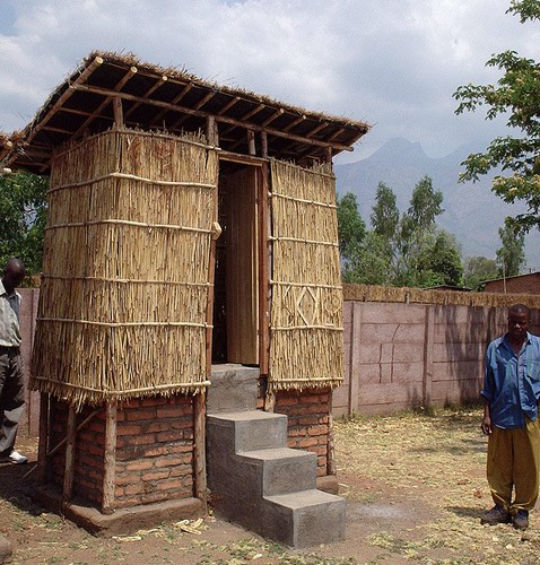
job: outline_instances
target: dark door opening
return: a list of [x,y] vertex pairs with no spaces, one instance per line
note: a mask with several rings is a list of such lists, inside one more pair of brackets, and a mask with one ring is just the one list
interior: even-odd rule
[[256,366],[259,362],[259,236],[257,200],[260,181],[259,167],[220,160],[220,167],[218,187],[218,217],[222,232],[216,243],[216,260],[213,321],[212,364],[235,363]]

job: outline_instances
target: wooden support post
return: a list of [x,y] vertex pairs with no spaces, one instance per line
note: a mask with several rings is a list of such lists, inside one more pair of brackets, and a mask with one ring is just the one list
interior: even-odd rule
[[332,147],[329,146],[325,148],[325,159],[327,163],[332,164],[332,160],[333,154]]
[[104,467],[103,485],[102,514],[112,514],[114,510],[115,484],[116,452],[117,426],[117,404],[113,401],[108,401],[105,405],[106,414],[105,423]]
[[264,402],[264,411],[269,412],[274,412],[276,400],[276,396],[274,391],[268,390],[267,390],[265,395]]
[[[335,449],[334,440],[333,427],[332,406],[330,401],[329,406],[330,406],[329,413],[329,426],[328,443],[327,447],[328,451],[327,456],[327,475],[337,475],[337,469],[335,459]],[[331,391],[330,394],[331,397]]]
[[39,435],[38,452],[38,479],[39,483],[43,484],[47,482],[47,453],[49,449],[49,416],[50,412],[49,395],[42,392],[40,396]]
[[247,130],[248,148],[248,153],[251,155],[256,155],[255,136],[255,132],[252,130]]
[[207,506],[207,487],[206,464],[206,435],[205,431],[206,419],[206,390],[201,388],[200,392],[194,396],[194,408],[195,412],[194,425],[194,460],[195,482],[195,496],[202,502],[204,511],[206,512]]
[[76,413],[74,404],[70,404],[69,408],[67,424],[67,440],[65,454],[65,461],[62,498],[62,505],[70,504],[69,503],[72,497],[74,474],[74,456],[76,437]]
[[[206,312],[206,321],[208,325],[206,331],[206,374],[209,379],[211,373],[213,329],[212,327],[213,319],[214,293],[215,272],[216,242],[216,238],[211,238],[210,245],[210,252],[208,270],[208,279],[209,283]],[[208,144],[212,146],[217,146],[219,142],[217,126],[214,116],[207,116],[206,132]],[[218,187],[216,187],[214,196],[213,213],[213,222],[218,222]]]
[[123,112],[122,99],[118,97],[113,97],[113,101],[114,121],[117,128],[122,128],[124,124]]
[[261,134],[261,156],[264,158],[268,158],[268,137],[266,131],[262,131]]
[[270,315],[270,248],[271,243],[269,229],[268,177],[269,172],[267,163],[263,163],[260,169],[260,176],[258,201],[259,225],[259,315],[259,357],[260,371],[262,375],[268,375],[269,371],[269,337]]

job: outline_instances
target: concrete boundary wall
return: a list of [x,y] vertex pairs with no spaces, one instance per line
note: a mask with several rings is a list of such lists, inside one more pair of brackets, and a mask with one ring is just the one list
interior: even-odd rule
[[[387,414],[404,409],[425,406],[442,406],[446,404],[458,404],[478,400],[483,374],[484,353],[488,342],[506,331],[507,308],[503,306],[477,306],[405,303],[346,301],[345,306],[345,382],[333,392],[333,415],[337,417],[355,414]],[[530,332],[538,335],[540,328],[540,310],[534,307]]]
[[[538,296],[473,293],[457,293],[349,285],[345,285],[344,327],[345,331],[345,383],[334,391],[332,401],[332,412],[335,417],[353,414],[387,414],[407,408],[432,405],[457,404],[478,399],[483,370],[483,358],[488,342],[506,331],[507,304],[521,302],[530,306],[533,311],[531,333],[540,334],[540,312]],[[23,299],[20,320],[23,343],[21,348],[26,376],[28,380],[39,293],[39,289],[19,289]],[[27,408],[23,424],[28,424],[30,433],[37,436],[39,425],[39,393],[26,391]],[[435,303],[419,303],[431,300]]]

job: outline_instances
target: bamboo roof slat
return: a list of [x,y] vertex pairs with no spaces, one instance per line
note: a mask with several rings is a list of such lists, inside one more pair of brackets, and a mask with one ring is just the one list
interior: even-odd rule
[[[309,111],[243,90],[216,85],[185,72],[144,63],[131,54],[125,55],[103,52],[93,52],[83,62],[77,70],[54,91],[34,119],[19,136],[10,136],[15,146],[6,155],[7,164],[38,171],[47,169],[54,149],[87,131],[90,135],[108,129],[113,118],[107,106],[114,100],[122,99],[125,124],[147,130],[158,128],[175,134],[181,125],[192,131],[204,128],[204,121],[208,115],[214,115],[221,124],[227,124],[234,128],[219,141],[227,151],[234,146],[248,150],[238,143],[245,135],[245,129],[270,134],[264,154],[283,159],[289,158],[296,159],[311,148],[331,148],[334,153],[347,150],[370,128],[367,123]],[[42,157],[33,153],[37,144],[45,148],[46,155]],[[296,144],[288,147],[290,140]]]

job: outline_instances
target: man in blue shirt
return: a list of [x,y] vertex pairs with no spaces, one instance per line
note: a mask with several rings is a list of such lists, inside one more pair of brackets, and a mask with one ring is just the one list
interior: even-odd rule
[[[489,344],[486,356],[484,385],[481,392],[484,402],[484,415],[481,425],[483,433],[488,435],[487,477],[495,506],[482,517],[482,523],[491,524],[513,522],[515,529],[527,529],[529,512],[534,507],[539,495],[540,446],[540,431],[538,417],[538,404],[540,396],[540,339],[527,331],[530,323],[530,309],[522,304],[510,306],[508,313],[508,332]],[[515,498],[512,502],[512,490]]]

